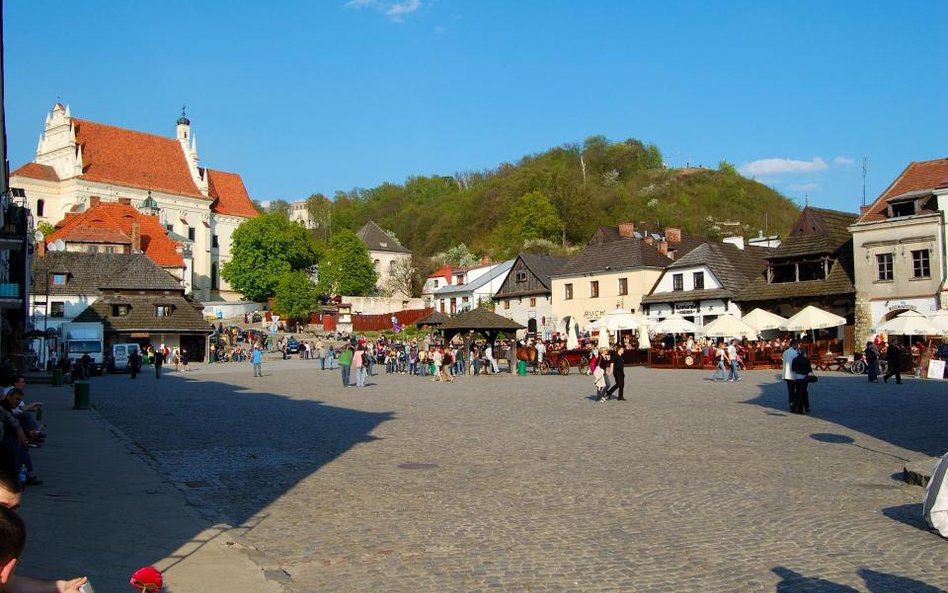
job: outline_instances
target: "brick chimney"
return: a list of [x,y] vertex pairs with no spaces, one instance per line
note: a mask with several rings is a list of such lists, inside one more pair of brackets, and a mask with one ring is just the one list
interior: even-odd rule
[[118,203],[125,205],[131,205],[131,198],[129,197],[119,197],[118,199]]
[[681,243],[681,230],[678,228],[665,228],[665,240],[669,243]]
[[44,257],[46,253],[46,245],[45,239],[37,243],[35,247],[35,257]]
[[657,248],[659,252],[663,255],[667,256],[668,254],[668,242],[664,240],[657,242]]
[[630,222],[623,222],[625,223],[620,223],[618,227],[620,236],[626,238],[632,238],[634,235],[634,223]]
[[136,253],[141,251],[141,240],[140,221],[136,220],[133,220],[131,226],[132,253]]
[[491,263],[490,258],[489,256],[485,254],[481,258],[481,265],[488,265]]
[[860,210],[858,214],[863,215],[867,212],[872,208],[872,207],[871,203],[870,205],[864,205],[860,206]]
[[643,241],[648,245],[653,245],[654,243],[654,238],[649,234],[643,238]]
[[102,199],[98,196],[89,196],[89,207],[91,208],[95,207],[99,205]]

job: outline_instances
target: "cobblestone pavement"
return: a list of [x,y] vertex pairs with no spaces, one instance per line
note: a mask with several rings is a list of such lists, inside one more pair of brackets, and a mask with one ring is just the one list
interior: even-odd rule
[[907,379],[903,386],[867,383],[866,378],[827,372],[811,388],[812,416],[786,413],[786,389],[773,370],[748,372],[740,383],[711,383],[698,371],[627,369],[628,402],[594,403],[590,378],[582,376],[497,376],[461,379],[448,385],[405,375],[379,375],[365,389],[343,389],[337,372],[319,371],[311,361],[266,361],[264,378],[252,378],[249,364],[210,365],[161,378],[110,376],[94,382],[93,401],[101,414],[141,447],[207,517],[228,522],[254,559],[291,592],[655,591],[749,592],[933,592],[948,590],[948,542],[926,529],[920,515],[923,489],[900,482],[903,462],[943,454],[948,448],[948,383]]

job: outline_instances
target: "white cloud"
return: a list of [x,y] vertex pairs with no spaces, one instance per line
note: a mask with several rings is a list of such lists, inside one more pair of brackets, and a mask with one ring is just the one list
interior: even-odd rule
[[781,158],[763,159],[743,164],[740,170],[743,174],[752,176],[767,175],[778,175],[792,173],[809,173],[821,171],[828,169],[827,163],[818,156],[809,161]]
[[385,14],[394,20],[401,20],[406,15],[418,11],[422,6],[421,0],[405,0],[401,2],[396,2],[392,4],[385,10]]
[[833,159],[833,166],[838,167],[847,167],[851,166],[855,164],[855,160],[851,158],[838,156]]
[[422,0],[403,0],[399,1],[383,0],[349,0],[344,4],[344,8],[353,9],[374,8],[385,15],[393,21],[398,22],[403,21],[404,17],[420,10],[423,6]]

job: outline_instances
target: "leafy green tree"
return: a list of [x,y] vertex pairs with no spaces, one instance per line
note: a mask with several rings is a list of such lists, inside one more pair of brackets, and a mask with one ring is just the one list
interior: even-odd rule
[[274,308],[275,312],[284,317],[293,320],[307,320],[313,312],[318,311],[320,303],[316,286],[306,271],[300,270],[292,270],[283,273],[278,279],[275,290]]
[[560,235],[563,224],[556,209],[548,197],[541,192],[535,191],[522,195],[508,210],[505,222],[498,229],[497,242],[503,242],[517,249],[526,241],[540,239],[554,242]]
[[441,254],[439,258],[445,263],[451,265],[461,267],[469,267],[475,265],[480,261],[478,257],[472,253],[465,243],[460,243]]
[[286,272],[296,270],[306,270],[319,262],[320,253],[312,237],[302,225],[291,222],[282,214],[266,213],[242,223],[234,232],[232,238],[232,260],[224,263],[221,269],[221,275],[234,289],[253,301],[263,301],[274,294],[278,279]]
[[279,214],[289,219],[290,211],[290,204],[286,200],[280,199],[269,201],[269,205],[267,211],[273,214]]
[[329,295],[365,296],[371,294],[378,278],[366,246],[352,231],[342,230],[333,234],[329,251],[320,266],[318,288],[320,294]]
[[55,232],[55,226],[47,222],[41,222],[35,226],[37,230],[43,233],[44,237],[48,237]]

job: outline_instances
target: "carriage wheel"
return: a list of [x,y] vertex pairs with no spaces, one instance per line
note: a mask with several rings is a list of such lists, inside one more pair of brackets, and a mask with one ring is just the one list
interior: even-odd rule
[[850,369],[851,374],[864,374],[867,370],[867,366],[865,362],[861,360],[856,360],[851,364]]
[[568,360],[564,356],[559,362],[557,366],[559,374],[565,376],[569,374],[570,369],[570,365]]
[[589,359],[585,356],[583,356],[579,364],[579,372],[584,375],[589,374]]

